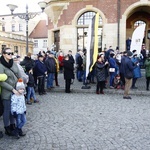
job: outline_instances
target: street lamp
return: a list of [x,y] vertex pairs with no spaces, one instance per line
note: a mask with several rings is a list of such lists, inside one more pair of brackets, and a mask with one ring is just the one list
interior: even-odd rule
[[[28,22],[29,20],[34,18],[35,16],[40,14],[42,12],[33,12],[29,13],[28,10],[28,4],[26,4],[26,13],[14,13],[16,14],[13,13],[16,8],[18,8],[18,6],[16,5],[10,4],[6,5],[8,6],[11,12],[11,15],[16,16],[17,16],[22,19],[25,19],[26,23],[26,55],[28,52]],[[39,2],[38,4],[42,10],[43,13],[44,11],[44,10],[46,7],[47,3],[43,1]]]

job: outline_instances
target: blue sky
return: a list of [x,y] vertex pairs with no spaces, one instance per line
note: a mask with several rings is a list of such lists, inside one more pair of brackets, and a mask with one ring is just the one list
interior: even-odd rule
[[38,2],[43,1],[41,0],[1,0],[0,5],[0,15],[6,14],[10,14],[10,12],[9,8],[5,5],[10,4],[14,4],[18,6],[14,12],[15,13],[24,13],[26,10],[26,4],[28,4],[29,12],[34,12],[39,11],[37,12],[41,11],[40,7],[38,6]]

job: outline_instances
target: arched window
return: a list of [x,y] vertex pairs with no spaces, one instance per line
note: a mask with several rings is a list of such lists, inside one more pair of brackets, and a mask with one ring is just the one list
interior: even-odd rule
[[[78,19],[77,21],[77,25],[89,25],[89,24],[91,20],[96,14],[97,13],[92,11],[90,12],[86,12],[81,15]],[[100,15],[99,20],[99,25],[102,25],[102,19]]]
[[135,22],[134,25],[134,29],[143,24],[147,24],[143,21],[139,20]]
[[[89,12],[85,12],[81,15],[80,16],[77,21],[77,49],[87,49],[87,41],[88,33],[88,29],[90,22],[92,19],[96,14],[96,12],[92,11],[87,11]],[[102,23],[102,18],[103,17],[99,16],[99,21],[98,36],[99,39],[98,42],[99,40],[98,45],[99,51],[101,51],[102,47],[102,27],[103,21]]]

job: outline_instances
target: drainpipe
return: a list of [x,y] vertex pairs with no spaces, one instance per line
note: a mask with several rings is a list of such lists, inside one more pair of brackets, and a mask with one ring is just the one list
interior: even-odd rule
[[120,0],[118,0],[117,3],[117,20],[118,24],[117,33],[117,45],[120,51]]

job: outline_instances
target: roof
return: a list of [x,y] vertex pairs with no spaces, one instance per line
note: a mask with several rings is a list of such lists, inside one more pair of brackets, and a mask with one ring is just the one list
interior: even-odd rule
[[46,20],[40,20],[36,27],[34,29],[29,36],[29,38],[48,38],[48,26],[46,24]]

